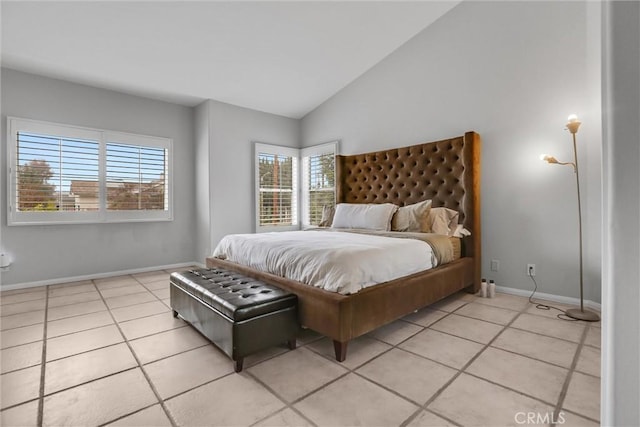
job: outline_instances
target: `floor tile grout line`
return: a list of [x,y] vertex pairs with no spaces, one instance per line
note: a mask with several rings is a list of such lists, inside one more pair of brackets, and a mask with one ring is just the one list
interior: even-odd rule
[[579,340],[577,341],[573,341],[568,339],[550,335],[537,332],[522,328],[511,326],[510,327],[511,329],[515,329],[515,330],[527,332],[541,336],[546,337],[553,338],[566,342],[574,344],[579,344]]
[[[395,344],[392,348],[396,348],[402,350],[431,361],[451,369],[458,370],[457,368],[452,368],[442,363],[425,357],[425,356],[413,353],[398,346],[403,344],[420,333],[421,333],[429,329],[436,331],[435,329],[430,329],[433,325],[452,315],[458,310],[470,303],[469,301],[464,300],[463,304],[453,310],[449,311],[439,310],[446,313],[445,315],[430,324],[429,326],[425,327],[420,331]],[[426,403],[422,405],[418,404],[418,409],[400,424],[400,426],[405,426],[418,416],[426,407]],[[451,379],[435,392],[438,394],[453,380]],[[452,378],[457,376],[459,374],[455,373]],[[446,332],[440,332],[446,334]],[[422,310],[420,309],[415,312]],[[431,399],[430,397],[427,402]],[[453,424],[460,425],[455,423]],[[469,341],[468,339],[464,338]]]
[[44,411],[44,397],[46,373],[47,340],[47,329],[48,307],[48,302],[49,298],[48,291],[48,286],[47,289],[45,303],[45,307],[43,327],[43,338],[41,358],[41,369],[39,389],[38,409],[37,416],[37,426],[41,427],[43,425]]
[[[461,369],[460,367],[456,367],[451,365],[448,365],[441,361],[436,360],[429,357],[412,351],[404,348],[398,348],[398,349],[406,352],[415,356],[417,356],[429,361],[433,362],[443,367],[452,369],[457,371]],[[478,352],[482,351],[483,350],[478,350]],[[481,345],[483,344],[475,343]]]
[[600,421],[596,419],[590,417],[584,414],[582,414],[573,410],[565,409],[567,408],[562,408],[561,412],[566,412],[571,414],[574,415],[581,417],[598,424],[600,425]]
[[[158,362],[163,361],[172,357],[184,354],[188,352],[203,348],[208,346],[212,344],[208,342],[208,343],[203,344],[195,347],[180,351],[179,352],[164,356],[160,358],[156,359],[143,363],[141,361],[141,366],[145,366]],[[157,333],[160,334],[164,332],[168,332],[169,331],[165,331]],[[179,329],[181,328],[176,328]],[[134,341],[136,340],[131,340]]]
[[[173,427],[178,427],[176,422],[173,418],[170,412],[166,406],[164,401],[155,387],[144,367],[134,350],[131,344],[127,339],[111,310],[107,309],[124,341],[128,347],[141,372],[146,380],[151,389],[168,419]],[[105,305],[104,297],[101,293],[102,300]]]
[[[46,295],[42,295],[41,297],[20,301],[12,302],[4,302],[0,305],[0,309],[7,307],[9,307],[15,304],[28,303],[36,301],[41,301],[45,299]],[[4,297],[0,298],[0,300],[8,298],[12,296],[10,296],[6,297]],[[25,295],[23,294],[17,294],[20,295]]]
[[[354,372],[347,370],[335,378],[320,386],[300,396],[288,403],[292,407],[314,394],[326,388],[336,382],[344,378]],[[257,378],[253,377],[263,385],[268,388],[269,391],[286,402],[286,400],[273,390],[273,389]]]
[[[37,286],[25,287],[14,289],[4,290],[0,291],[0,298],[8,296],[19,295],[26,293],[31,293],[43,291],[48,285],[41,285]],[[9,292],[14,292],[12,293],[7,293]],[[14,291],[19,291],[17,292]]]
[[[581,339],[579,344],[575,352],[573,360],[560,392],[557,403],[554,409],[554,421],[562,409],[567,393],[567,392],[580,357],[589,328],[589,324],[585,322],[584,328],[581,335]],[[556,423],[552,423],[552,427],[555,427]]]
[[[277,413],[287,408],[291,409],[293,411],[299,415],[304,419],[312,424],[312,425],[317,427],[317,424],[310,419],[304,414],[296,408],[294,408],[294,404],[298,402],[303,399],[297,399],[291,402],[289,402],[282,396],[274,390],[267,384],[260,379],[251,372],[247,371],[246,375],[250,376],[252,379],[264,387],[269,392],[275,397],[285,404],[285,407],[266,416],[256,421],[249,426],[251,427],[258,423],[267,419]],[[316,390],[319,390],[324,387],[321,387]],[[296,352],[297,349],[291,350]],[[342,377],[343,375],[339,376]]]
[[[343,378],[352,373],[353,373],[350,369],[343,366],[342,368],[346,371],[340,374],[335,378],[320,386],[315,388],[308,392],[307,392],[291,401],[290,404],[292,406],[300,402],[308,397],[313,394],[321,390]],[[258,381],[271,391],[273,393],[280,398],[280,395],[276,392],[268,385],[253,375],[252,376]],[[316,354],[317,354],[310,349],[306,349]],[[285,402],[287,400],[282,397],[282,398]],[[297,349],[292,351],[299,350]]]
[[[71,305],[79,304],[83,304],[86,303],[100,300],[100,298],[98,296],[97,298],[89,300],[84,301],[80,301],[67,304],[58,305],[52,306],[48,306],[48,308],[58,308],[67,307]],[[78,295],[80,294],[75,294]]]
[[[575,344],[575,345],[579,344],[579,339],[578,341],[574,341],[564,338],[550,335],[530,330],[513,326],[509,327],[517,331],[521,331],[540,336],[544,337],[551,338],[562,341],[568,343]],[[557,319],[560,320],[562,319]]]
[[[495,321],[481,318],[459,313],[457,309],[454,313],[453,311],[453,313],[459,316],[474,320],[480,320],[488,323],[493,324],[500,326],[503,326],[507,323],[502,323]],[[514,317],[518,315],[518,312],[512,310],[508,310],[514,313]],[[500,307],[496,307],[490,306],[486,306],[492,308],[503,309]],[[468,303],[473,305],[473,302]],[[465,304],[466,307],[469,304]],[[502,310],[506,310],[508,309],[504,309]],[[460,307],[461,308],[465,306]]]
[[[297,413],[300,412],[296,410],[292,406],[312,394],[320,390],[341,378],[349,374],[349,372],[354,373],[364,379],[383,388],[392,392],[405,400],[407,400],[413,404],[418,404],[392,390],[388,389],[382,385],[377,383],[374,381],[356,372],[355,371],[371,361],[396,348],[400,350],[405,351],[428,360],[438,363],[438,362],[421,355],[413,353],[407,350],[399,348],[398,346],[418,334],[422,332],[426,329],[430,329],[430,327],[439,321],[450,315],[455,313],[455,312],[468,304],[474,301],[466,301],[466,303],[457,308],[453,311],[449,312],[441,318],[436,321],[429,324],[429,326],[420,325],[403,319],[397,319],[420,327],[421,329],[403,340],[396,344],[391,344],[381,340],[375,337],[369,337],[376,340],[382,342],[387,345],[390,345],[390,347],[378,355],[373,358],[362,363],[352,368],[347,368],[342,366],[349,371],[334,380],[311,392],[306,395],[301,397],[294,401],[290,404],[285,401],[286,405],[285,407],[278,410],[271,414],[266,416],[263,420],[271,416],[284,410],[288,407]],[[314,349],[309,346],[323,337],[318,337],[317,339],[309,341],[304,343],[301,347],[308,347],[308,350],[325,358],[327,358],[326,355],[319,353]],[[492,341],[494,341],[498,336],[502,334],[511,323],[523,313],[521,310],[508,325],[499,324],[499,326],[502,326],[502,330],[496,335]],[[162,404],[166,400],[170,399],[184,393],[202,386],[205,385],[203,384],[195,387],[189,390],[166,399],[158,399]],[[277,357],[282,355],[284,353],[280,353],[263,360],[259,361],[255,366],[273,358]],[[110,314],[115,324],[119,327],[120,322],[116,321],[111,312],[111,308],[107,307],[107,310]],[[156,299],[163,303],[165,302],[151,290],[147,289],[148,291],[153,294]],[[462,315],[464,317],[468,317],[475,320],[482,321],[489,323],[495,323],[484,319],[480,319]],[[476,356],[485,351],[491,344],[487,344],[480,350]],[[153,363],[157,361],[162,360],[169,357],[175,356],[174,354],[151,362],[148,363]],[[207,384],[218,380],[222,378],[228,376],[226,375],[213,380],[206,383]],[[155,403],[145,408],[140,409],[134,412],[135,413],[139,412],[143,410],[156,404]],[[424,410],[437,415],[442,416],[429,409],[429,410],[425,408]],[[413,416],[409,418],[411,419],[405,420],[408,422],[421,412],[419,411]],[[440,364],[450,369],[458,369],[441,363]],[[509,389],[520,394],[524,394],[525,396],[530,397],[530,396],[516,390]],[[458,336],[442,331],[438,331],[438,332],[453,336]],[[156,333],[141,337],[137,337],[136,339],[142,338],[155,335]],[[123,335],[124,339],[128,343],[127,337],[124,337],[124,333],[120,330],[121,335]],[[467,340],[475,343],[476,342],[463,337],[457,337],[459,338]],[[501,309],[501,307],[497,307],[489,305],[488,307]],[[142,369],[143,365],[138,361],[138,366]],[[122,323],[135,320],[139,319],[129,319],[131,320],[123,321]],[[528,357],[519,353],[511,352],[518,355]],[[177,354],[179,354],[190,351],[195,349],[190,349],[183,352]],[[504,388],[510,389],[499,384],[495,384]],[[305,415],[301,413],[299,414],[306,419]],[[157,314],[146,316],[142,317],[150,317]],[[576,415],[583,416],[585,415],[575,413]],[[120,417],[122,418],[131,415],[131,414]],[[543,334],[538,334],[536,335],[548,336]],[[534,360],[540,360],[538,359],[529,357]],[[489,381],[483,378],[478,377],[486,381]],[[272,393],[277,396],[277,393],[273,392]],[[527,332],[534,333],[536,332],[528,331]],[[551,337],[557,339],[562,339],[555,337]],[[113,344],[114,345],[121,344],[119,343]],[[140,284],[146,288],[142,283]],[[526,306],[524,310],[528,309]],[[209,344],[201,346],[204,347]],[[135,356],[132,349],[130,349]],[[548,363],[550,362],[540,361],[543,362]],[[591,375],[586,373],[585,373],[585,375]],[[460,315],[462,314],[457,313],[456,314]],[[545,315],[540,317],[546,317]],[[565,367],[559,366],[565,369]],[[474,376],[476,375],[470,374],[468,374]],[[575,412],[569,411],[567,411],[573,413]],[[128,368],[131,369],[136,369],[134,368]],[[233,373],[227,374],[232,375]],[[259,420],[255,423],[260,422]],[[85,303],[84,301],[80,303]],[[75,315],[71,317],[76,317]],[[45,320],[45,325],[47,323]],[[29,326],[28,324],[24,326]],[[576,342],[571,342],[574,344]],[[508,351],[507,349],[503,351]],[[27,403],[24,402],[20,404]],[[113,420],[109,422],[116,421]],[[160,333],[165,331],[161,331]],[[105,325],[108,326],[110,325]],[[175,329],[177,328],[172,328]],[[114,374],[109,374],[112,375]],[[9,408],[4,408],[7,409]],[[442,417],[445,418],[447,417]]]
[[[4,412],[29,403],[35,403],[39,401],[39,397],[35,397],[15,404],[10,405],[1,409],[0,410],[0,415]],[[36,419],[37,417],[37,413],[36,414]],[[37,407],[36,410],[37,411]]]
[[[98,425],[97,427],[102,427],[106,426],[123,419],[134,415],[151,408],[152,407],[159,404],[158,402],[153,402],[155,403],[150,404],[135,411],[134,412],[128,413],[119,417]],[[134,368],[130,368],[132,369],[136,369],[135,366]]]
[[[422,411],[428,412],[438,417],[442,418],[456,426],[460,427],[464,427],[463,425],[455,421],[444,415],[436,413],[436,412],[430,409],[422,409]],[[411,419],[412,420],[420,414],[420,411]],[[407,425],[403,424],[403,427]]]
[[[156,290],[152,290],[146,287],[144,283],[140,282],[138,279],[134,279],[150,293],[159,301],[164,304],[164,303],[161,298],[156,295],[155,292]],[[163,289],[158,289],[158,290],[162,290]],[[151,283],[153,283],[152,281]]]
[[[195,385],[189,388],[167,397],[162,400],[165,402],[171,400],[175,398],[183,395],[196,389],[210,384],[214,382],[230,376],[236,372],[232,371],[225,374],[197,385]],[[177,354],[182,354],[181,352]],[[204,346],[199,348],[206,347]],[[149,362],[154,363],[155,362]]]
[[[44,306],[42,309],[38,309],[24,312],[17,313],[6,315],[2,315],[0,316],[0,320],[5,320],[12,317],[17,316],[23,316],[29,314],[37,313],[40,312],[44,312]],[[22,325],[17,327],[28,326],[30,326],[28,324],[26,325]],[[16,329],[14,328],[5,328],[8,329]],[[35,322],[38,323],[42,323],[40,320],[39,322]],[[4,330],[6,329],[1,329]]]
[[[3,351],[11,349],[18,347],[33,344],[42,341],[42,339],[38,339],[36,340],[30,341],[17,344],[1,348],[0,347],[0,351]],[[32,325],[30,326],[34,326],[36,325]]]
[[465,371],[464,374],[471,376],[475,378],[492,384],[508,390],[515,393],[533,400],[535,400],[546,405],[550,407],[554,407],[554,403],[532,395],[527,393],[499,383],[495,381],[481,376],[477,374]]
[[[0,320],[4,318],[16,315],[23,315],[29,313],[40,311],[44,311],[45,307],[34,309],[23,311],[7,314],[4,313],[4,310],[0,310],[1,314],[0,315]],[[24,304],[22,303],[15,303],[18,304]],[[30,301],[28,302],[32,302],[34,301]]]
[[[84,329],[74,331],[70,332],[66,332],[62,334],[48,337],[50,339],[54,339],[62,337],[64,337],[78,333],[90,331],[102,328],[113,325],[113,323],[108,324],[95,326],[94,326]],[[88,313],[91,314],[96,314],[94,313]],[[95,313],[99,313],[101,312],[97,312]]]
[[[368,360],[353,368],[347,368],[357,375],[375,384],[424,409],[421,404],[409,398],[386,386],[355,371],[375,360],[394,349],[406,352],[413,355],[437,364],[443,367],[459,372],[462,368],[454,367],[428,357],[397,346],[401,344],[413,337],[414,335],[395,345],[394,345]],[[553,406],[553,403],[544,400],[507,386],[468,372],[463,373],[491,383],[495,385],[532,399],[537,400],[549,406]],[[327,359],[335,362],[335,360],[325,354],[319,352],[314,349],[310,348],[310,350]],[[477,355],[491,346],[487,345],[478,351]],[[529,359],[544,362],[544,361],[529,357]],[[496,335],[495,339],[504,331],[504,329]],[[516,355],[526,357],[526,356],[516,353],[512,353]],[[314,393],[323,387],[309,393],[310,394]],[[477,342],[472,341],[475,344],[485,345]],[[556,366],[564,369],[568,371],[566,367]]]
[[138,366],[132,366],[127,368],[98,377],[89,379],[80,383],[74,384],[61,389],[56,390],[48,393],[45,393],[44,397],[46,398],[72,389],[78,387],[86,385],[93,382],[111,377],[126,372],[134,370],[138,368]]
[[[155,298],[155,295],[153,294],[145,288],[143,289],[145,290],[133,292],[125,294],[121,294],[112,296],[104,296],[101,291],[100,294],[105,300],[105,304],[107,304],[107,301],[112,299],[126,297],[131,297],[135,295],[138,295],[148,293],[152,294]],[[121,308],[119,307],[113,307],[116,308]]]
[[275,415],[283,412],[288,409],[292,411],[298,415],[313,426],[318,427],[318,425],[312,421],[297,409],[287,405],[284,407],[270,413],[264,417],[259,419],[256,421],[248,425],[248,427],[253,427]]
[[[124,343],[124,341],[117,342],[89,349],[90,350],[85,350],[74,353],[51,360],[47,360],[46,363],[50,363],[55,362],[66,359],[76,356],[86,354],[97,350],[101,350],[119,345]],[[85,330],[80,332],[86,332]],[[114,326],[112,325],[106,325],[109,326]],[[55,337],[54,339],[59,337]]]
[[570,368],[570,366],[563,366],[556,363],[551,362],[531,356],[525,354],[519,353],[515,351],[498,347],[491,345],[491,348],[494,349],[506,352],[514,355],[522,357],[539,362],[544,363],[551,366],[564,369],[568,371]]
[[[530,308],[530,304],[527,303],[521,311],[516,312],[517,314],[511,321],[506,324],[498,324],[496,325],[501,326],[538,335],[544,337],[557,339],[566,342],[574,344],[579,344],[579,342],[573,341],[567,339],[549,335],[512,326],[521,314],[532,314],[526,311]],[[430,324],[427,328],[442,333],[476,343],[485,344],[480,342],[471,340],[471,339],[453,334],[449,332],[441,331],[437,329],[433,329],[432,326],[439,322],[449,315],[452,314],[456,314],[462,316],[456,312],[467,304],[465,304],[448,313],[446,315]],[[494,323],[481,319],[472,318],[472,319],[490,323]],[[485,304],[483,304],[489,307],[496,308],[501,308],[501,307]],[[537,315],[541,317],[549,318],[546,316]],[[505,330],[503,329],[500,334]]]
[[[426,410],[428,406],[436,400],[456,379],[460,377],[471,364],[476,361],[483,352],[505,331],[528,307],[526,304],[509,323],[503,326],[501,331],[500,331],[480,350],[455,373],[452,378],[448,381],[430,397],[426,403],[420,409]],[[419,412],[418,412],[411,417],[406,421],[411,422]]]
[[17,372],[27,370],[27,369],[36,367],[42,363],[34,363],[34,364],[16,369],[0,373],[0,375],[3,375]]
[[[339,365],[348,370],[348,372],[317,388],[299,397],[290,404],[293,405],[301,401],[327,387],[331,384],[346,376],[350,373],[355,375],[377,386],[418,407],[418,410],[402,423],[408,422],[418,414],[422,408],[420,404],[392,389],[356,371],[365,365],[368,364],[395,349],[402,351],[407,351],[397,347],[427,329],[428,328],[421,325],[416,325],[422,328],[395,344],[392,344],[372,336],[371,338],[391,346],[378,354],[357,366],[352,368],[346,367],[335,361],[325,354],[321,353],[310,347],[309,350]],[[449,369],[456,370],[439,362],[433,361]],[[415,355],[427,360],[432,360],[420,355]],[[453,313],[449,312],[438,321]],[[466,303],[456,309],[456,310],[466,305]],[[396,320],[401,322],[402,318]]]
[[381,352],[377,354],[356,366],[351,368],[343,365],[342,362],[338,362],[335,357],[334,353],[326,354],[320,352],[320,351],[309,346],[309,350],[329,361],[348,370],[352,372],[362,367],[372,361],[377,359],[395,348],[394,344],[390,344],[379,340],[372,337],[367,337],[369,338],[387,345],[390,347],[385,349]]
[[[155,335],[171,331],[178,329],[182,329],[191,325],[186,324],[168,329],[155,332],[144,335],[133,337],[135,338],[127,338],[129,341],[133,341],[145,338],[148,338]],[[138,319],[132,319],[135,320],[140,320]],[[165,313],[161,313],[159,314],[163,314]]]
[[[104,309],[100,309],[100,310],[77,314],[72,315],[54,319],[49,321],[53,322],[55,321],[73,318],[85,315],[87,315],[101,312],[106,311],[106,306]],[[89,301],[89,303],[97,301],[101,301],[100,300],[97,300],[93,301]],[[79,303],[78,305],[82,304],[86,304],[88,302],[83,302],[85,303]]]
[[[397,391],[390,388],[390,387],[378,382],[371,378],[370,378],[359,372],[353,371],[352,373],[357,376],[381,388],[410,403],[420,408],[422,407],[422,404],[414,400],[409,397],[404,395]],[[390,351],[395,349],[393,347]],[[384,352],[387,353],[389,352]]]

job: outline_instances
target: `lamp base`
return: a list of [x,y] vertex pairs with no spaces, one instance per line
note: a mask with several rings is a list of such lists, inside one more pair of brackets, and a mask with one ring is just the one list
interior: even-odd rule
[[574,319],[586,321],[591,322],[596,322],[600,320],[600,316],[596,313],[588,310],[582,310],[578,308],[573,309],[569,309],[565,311],[566,315]]

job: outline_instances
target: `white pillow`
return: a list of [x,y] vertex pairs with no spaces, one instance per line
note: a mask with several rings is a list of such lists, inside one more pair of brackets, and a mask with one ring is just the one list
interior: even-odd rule
[[389,231],[390,227],[391,219],[399,207],[391,203],[377,204],[355,204],[339,203],[336,207],[332,225],[333,228],[356,228]]

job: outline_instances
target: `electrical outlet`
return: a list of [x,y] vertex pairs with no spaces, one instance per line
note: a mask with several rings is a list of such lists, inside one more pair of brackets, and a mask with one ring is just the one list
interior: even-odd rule
[[495,259],[491,260],[491,271],[496,271],[496,273],[499,269],[499,260]]
[[526,275],[529,276],[535,276],[536,274],[536,265],[534,264],[527,264],[527,268]]

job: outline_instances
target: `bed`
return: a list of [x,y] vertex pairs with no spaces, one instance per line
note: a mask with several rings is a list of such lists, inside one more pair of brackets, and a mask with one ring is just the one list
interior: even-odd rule
[[478,133],[468,132],[461,136],[439,141],[369,153],[336,157],[336,203],[393,203],[402,207],[431,198],[433,207],[446,207],[459,212],[459,222],[472,234],[463,238],[460,258],[450,263],[373,286],[349,295],[331,292],[218,258],[207,258],[207,266],[227,269],[245,274],[295,293],[298,297],[300,325],[333,339],[336,360],[345,361],[349,341],[463,289],[473,293],[478,291],[480,284],[481,257],[480,196],[480,163],[481,141]]

